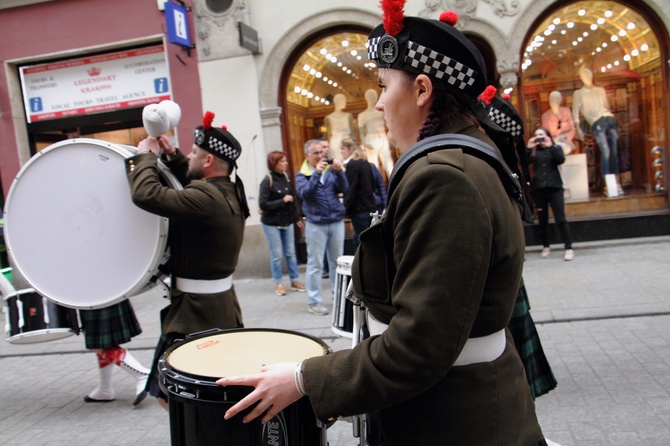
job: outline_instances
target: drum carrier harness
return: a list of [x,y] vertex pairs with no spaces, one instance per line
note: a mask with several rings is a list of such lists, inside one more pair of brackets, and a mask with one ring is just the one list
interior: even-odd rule
[[467,135],[457,134],[442,134],[425,138],[408,149],[399,159],[390,176],[387,197],[387,203],[408,167],[416,160],[434,151],[452,148],[459,148],[465,153],[486,161],[489,165],[495,169],[508,195],[521,206],[521,219],[527,223],[533,223],[534,217],[527,202],[520,184],[518,174],[514,173],[504,160],[499,150],[489,144]]

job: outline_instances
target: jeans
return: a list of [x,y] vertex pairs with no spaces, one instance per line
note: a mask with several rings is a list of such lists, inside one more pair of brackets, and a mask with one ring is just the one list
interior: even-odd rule
[[593,123],[592,130],[595,140],[600,150],[601,156],[601,163],[602,175],[615,174],[619,174],[618,161],[618,128],[615,118],[611,116],[606,116],[600,118]]
[[565,216],[564,193],[563,189],[555,188],[543,188],[535,190],[535,204],[538,212],[538,216],[540,233],[540,237],[544,247],[549,247],[550,243],[548,231],[548,207],[551,206],[555,222],[561,231],[563,239],[565,245],[565,249],[572,249],[572,244],[570,230]]
[[343,255],[344,247],[344,238],[345,230],[344,221],[339,221],[328,224],[317,224],[307,221],[305,225],[305,235],[307,252],[306,287],[308,298],[308,305],[311,306],[322,302],[321,290],[322,274],[322,269],[324,261],[324,253],[328,260],[331,295],[334,295],[335,290],[337,258]]
[[356,247],[359,245],[359,234],[370,227],[371,220],[370,211],[367,212],[358,213],[351,215],[351,220],[354,231],[353,245]]
[[274,226],[263,224],[262,226],[269,244],[270,252],[272,274],[275,283],[281,283],[283,270],[282,269],[282,255],[286,258],[287,269],[291,281],[297,281],[299,276],[298,272],[294,238],[294,226],[282,227]]

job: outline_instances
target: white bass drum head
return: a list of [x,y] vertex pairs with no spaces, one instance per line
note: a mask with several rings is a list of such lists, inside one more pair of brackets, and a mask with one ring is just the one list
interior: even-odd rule
[[[159,265],[166,261],[168,220],[140,209],[132,201],[123,161],[134,154],[134,148],[93,139],[82,138],[62,141],[47,147],[32,157],[23,167],[13,182],[7,198],[5,210],[5,235],[7,247],[16,267],[33,288],[42,295],[66,307],[85,309],[103,308],[132,296],[147,288]],[[180,188],[179,183],[172,179],[172,186]]]

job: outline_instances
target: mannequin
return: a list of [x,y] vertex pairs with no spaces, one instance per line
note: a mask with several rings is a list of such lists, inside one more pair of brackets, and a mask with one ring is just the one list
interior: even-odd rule
[[[601,152],[601,161],[602,175],[615,174],[618,194],[623,194],[623,190],[620,184],[618,176],[618,129],[616,121],[610,109],[604,88],[593,85],[593,72],[589,69],[583,66],[578,72],[584,86],[575,91],[573,97],[573,118],[575,123],[579,122],[580,113],[591,127],[594,138]],[[577,126],[578,137],[583,138],[583,131]]]
[[327,138],[329,141],[329,158],[339,157],[340,147],[342,140],[349,138],[355,138],[355,127],[352,113],[343,112],[347,102],[346,96],[342,94],[336,94],[333,99],[335,110],[324,118],[324,124],[327,130]]
[[361,139],[366,149],[368,161],[374,164],[379,168],[383,168],[389,178],[393,168],[394,161],[391,154],[389,142],[387,138],[383,112],[374,108],[379,97],[375,89],[368,89],[365,93],[365,97],[367,104],[367,108],[358,115],[358,123]]
[[559,91],[552,91],[549,95],[549,110],[542,114],[541,119],[542,126],[548,129],[555,142],[562,147],[565,155],[569,155],[574,149],[573,139],[576,131],[572,113],[568,107],[561,106],[562,96]]

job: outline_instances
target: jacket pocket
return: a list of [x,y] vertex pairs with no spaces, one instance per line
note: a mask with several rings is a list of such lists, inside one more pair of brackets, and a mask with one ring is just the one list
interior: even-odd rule
[[365,303],[373,315],[382,322],[387,323],[395,313],[391,298],[391,287],[393,278],[395,274],[395,269],[392,258],[392,244],[384,234],[384,223],[379,223],[367,229],[360,234],[360,243],[352,265],[352,279],[354,286],[354,295]]

